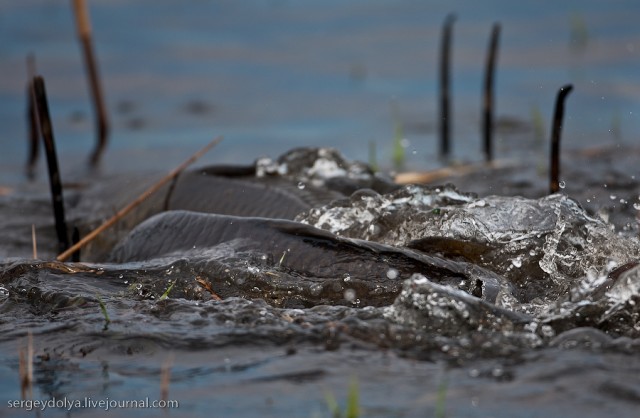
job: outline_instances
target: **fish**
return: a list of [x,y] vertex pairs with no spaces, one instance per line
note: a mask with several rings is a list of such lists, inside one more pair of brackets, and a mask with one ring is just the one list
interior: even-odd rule
[[[403,280],[415,273],[420,273],[434,282],[458,288],[492,303],[505,285],[504,280],[493,272],[467,262],[450,260],[404,247],[397,247],[370,241],[341,237],[328,231],[290,220],[202,213],[180,210],[172,210],[155,215],[137,226],[113,251],[108,259],[110,263],[133,263],[187,259],[193,265],[209,266],[218,276],[218,283],[233,277],[233,281],[237,281],[238,275],[243,276],[242,283],[257,282],[272,289],[298,287],[302,292],[297,297],[304,306],[328,303],[345,303],[345,290],[350,289],[374,306],[390,305],[400,292]],[[313,284],[322,285],[323,291],[314,296]],[[253,270],[247,268],[247,260],[257,260]]]

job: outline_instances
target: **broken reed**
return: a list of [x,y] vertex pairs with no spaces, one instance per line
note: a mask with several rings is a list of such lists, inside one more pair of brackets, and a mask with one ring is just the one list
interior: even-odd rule
[[98,69],[95,57],[91,35],[91,28],[88,10],[86,5],[85,0],[73,0],[73,7],[75,12],[78,35],[83,51],[84,60],[93,102],[93,106],[96,119],[97,140],[95,149],[90,157],[90,164],[95,167],[99,162],[107,143],[109,128],[108,117],[98,73]]
[[34,100],[36,104],[37,114],[41,132],[44,142],[48,168],[51,193],[59,251],[62,252],[66,251],[69,246],[69,242],[65,217],[61,182],[56,151],[52,125],[50,117],[44,79],[37,75],[33,80],[33,86]]
[[132,210],[147,199],[152,194],[161,188],[165,184],[174,178],[186,168],[202,156],[210,149],[223,140],[222,135],[214,139],[204,147],[195,153],[188,159],[146,190],[133,201],[119,211],[114,215],[84,237],[70,248],[65,251],[63,250],[56,258],[57,261],[64,261],[75,252],[96,238],[102,232],[110,227]]
[[447,159],[450,154],[450,116],[451,112],[450,97],[450,55],[453,24],[455,20],[455,14],[449,14],[445,19],[442,31],[441,58],[440,61],[440,118],[439,122],[440,130],[440,158]]
[[550,194],[557,193],[560,189],[559,184],[560,162],[560,145],[561,135],[564,113],[564,107],[566,98],[573,88],[572,84],[568,84],[559,89],[556,99],[551,136],[551,145],[550,178]]
[[487,58],[484,85],[483,114],[483,128],[484,148],[485,160],[490,163],[493,159],[493,115],[494,93],[494,81],[495,65],[497,57],[498,41],[500,33],[500,23],[494,23],[492,30]]

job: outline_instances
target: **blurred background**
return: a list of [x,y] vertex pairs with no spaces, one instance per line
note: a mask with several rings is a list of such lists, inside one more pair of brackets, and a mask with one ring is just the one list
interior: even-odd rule
[[[634,146],[640,135],[640,2],[632,0],[543,2],[538,0],[442,1],[406,0],[255,0],[249,1],[89,0],[93,40],[111,123],[110,141],[100,169],[108,173],[148,169],[169,170],[217,135],[225,135],[225,141],[203,159],[202,163],[249,163],[263,155],[275,157],[296,146],[335,146],[349,158],[376,162],[382,169],[415,170],[438,168],[438,72],[442,23],[449,12],[455,14],[452,56],[453,160],[481,161],[480,105],[485,62],[492,23],[502,23],[496,78],[496,158],[546,159],[551,118],[557,89],[569,81],[576,88],[567,101],[563,150],[607,145]],[[28,53],[35,55],[37,72],[45,77],[62,173],[84,173],[95,139],[94,116],[71,4],[68,0],[1,0],[0,9],[0,185],[23,182],[27,150],[26,87]],[[394,163],[393,152],[401,144],[405,158]],[[45,179],[44,158],[40,157],[38,178]]]

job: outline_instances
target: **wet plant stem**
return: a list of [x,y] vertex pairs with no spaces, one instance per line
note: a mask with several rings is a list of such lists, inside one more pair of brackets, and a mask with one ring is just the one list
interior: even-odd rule
[[59,170],[52,125],[50,117],[45,87],[44,79],[37,75],[33,80],[34,99],[37,107],[37,114],[40,126],[40,131],[44,140],[45,148],[47,159],[52,200],[59,251],[64,252],[69,248],[69,241],[65,217],[62,187]]
[[495,23],[493,26],[490,40],[485,73],[483,103],[483,129],[484,151],[486,163],[493,161],[493,118],[494,96],[494,82],[495,66],[497,58],[498,47],[498,43],[501,27],[499,23]]
[[147,189],[133,201],[120,210],[114,215],[84,237],[77,243],[67,250],[60,253],[55,260],[59,261],[64,261],[72,254],[96,238],[101,233],[113,225],[132,210],[143,202],[151,195],[161,188],[165,184],[170,181],[209,150],[224,139],[220,136],[214,139],[208,144],[170,172],[164,177]]
[[559,184],[560,168],[560,144],[562,127],[564,115],[564,107],[566,98],[573,88],[572,84],[568,84],[559,89],[557,94],[555,106],[551,137],[551,150],[550,173],[550,194],[557,193],[560,188]]
[[73,6],[76,18],[76,22],[79,40],[82,47],[86,70],[89,81],[89,85],[92,97],[97,127],[97,139],[96,146],[90,157],[90,163],[93,167],[97,166],[107,143],[109,128],[108,118],[96,62],[91,35],[91,28],[88,10],[85,0],[73,0]]
[[28,153],[26,165],[26,175],[29,180],[33,180],[35,177],[35,169],[39,154],[39,133],[37,113],[34,101],[33,84],[33,79],[35,75],[35,60],[34,56],[30,54],[27,58],[27,71],[28,75],[27,94],[27,107],[28,135]]
[[442,31],[441,57],[440,60],[440,135],[440,158],[447,159],[450,154],[450,113],[451,108],[450,101],[450,58],[451,44],[453,24],[455,20],[455,15],[449,14],[445,19],[444,25]]

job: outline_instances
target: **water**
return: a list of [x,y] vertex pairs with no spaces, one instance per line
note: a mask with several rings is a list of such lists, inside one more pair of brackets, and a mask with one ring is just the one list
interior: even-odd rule
[[[0,121],[6,141],[0,159],[1,186],[10,187],[1,197],[0,382],[3,400],[20,399],[19,352],[32,332],[35,352],[33,397],[102,400],[161,399],[162,369],[172,370],[168,398],[180,401],[180,414],[232,416],[329,416],[324,393],[331,392],[343,405],[352,376],[358,380],[363,416],[430,416],[443,402],[449,416],[588,416],[634,416],[639,397],[638,293],[637,152],[632,143],[638,130],[634,95],[638,45],[634,3],[565,2],[549,11],[535,3],[427,4],[420,2],[295,2],[279,1],[192,3],[189,8],[168,2],[91,2],[95,40],[113,122],[112,142],[100,171],[87,174],[85,164],[92,142],[92,118],[67,1],[2,3],[0,37],[7,46],[0,55]],[[172,192],[166,188],[84,252],[82,264],[52,263],[56,248],[43,165],[34,184],[23,180],[24,57],[34,51],[39,70],[46,77],[63,172],[70,223],[85,233],[214,135],[224,134],[227,140],[200,163],[249,164],[260,157],[250,176],[244,168],[217,182],[195,171],[183,176]],[[474,165],[469,172],[435,180],[432,188],[412,186],[397,188],[353,159],[368,160],[368,142],[376,142],[379,166],[390,169],[395,124],[402,123],[406,156],[404,170],[438,168],[435,106],[439,30],[446,13],[457,11],[454,39],[454,160],[479,162],[479,94],[488,32],[495,19],[503,23],[497,83],[499,121],[497,169]],[[591,148],[564,153],[562,195],[547,196],[545,139],[555,90],[568,81],[575,83],[564,128],[564,149]],[[306,222],[255,221],[175,212],[150,220],[130,235],[132,227],[167,206],[176,210],[208,208],[227,217],[238,211]],[[280,155],[295,146],[336,146],[347,158],[329,149]],[[39,260],[31,260],[31,225],[37,226]],[[583,20],[589,34],[585,45],[576,37]],[[73,409],[71,416],[93,415],[96,409]],[[158,409],[135,410],[136,415],[158,416]],[[115,416],[130,416],[131,409],[112,409]],[[65,416],[61,408],[42,415]],[[109,316],[108,324],[99,306],[103,303]],[[3,405],[0,414],[16,415]]]
[[[458,399],[447,409],[458,416],[480,411],[508,417],[516,406],[532,401],[552,373],[555,384],[574,394],[577,376],[591,381],[603,402],[624,412],[637,395],[638,305],[640,242],[634,237],[617,232],[614,226],[584,211],[578,203],[561,194],[535,199],[493,196],[477,197],[448,186],[394,186],[359,163],[353,164],[333,150],[298,150],[270,162],[262,161],[254,169],[257,176],[237,176],[230,182],[268,182],[271,190],[288,181],[293,192],[303,195],[317,191],[371,185],[349,197],[313,207],[297,215],[297,221],[238,217],[172,210],[153,216],[131,231],[126,221],[116,233],[125,237],[113,250],[96,248],[88,255],[96,261],[72,264],[13,258],[2,263],[2,349],[6,354],[5,398],[18,398],[17,353],[31,331],[35,348],[35,399],[159,399],[161,369],[171,367],[170,399],[180,399],[182,410],[198,415],[207,413],[199,399],[213,390],[225,415],[249,415],[254,411],[271,416],[321,413],[326,406],[317,391],[343,390],[353,375],[361,382],[362,400],[367,416],[417,416],[436,410],[438,387],[447,381],[447,399]],[[95,192],[128,180],[115,178],[83,190],[95,205],[87,213],[79,196],[69,212],[78,219],[90,219],[110,210],[113,200],[133,192],[120,186],[120,194],[103,193],[104,201],[96,201]],[[478,388],[489,382],[509,382],[513,392],[498,398]],[[171,190],[161,191],[156,199],[175,204],[189,174]],[[577,415],[588,412],[580,396],[557,400]],[[389,384],[400,386],[399,400],[379,402],[380,391]],[[29,242],[14,241],[9,247],[13,252],[29,252]],[[40,238],[40,246],[53,247],[54,238],[52,232]],[[256,213],[275,203],[253,199]],[[138,211],[148,214],[157,206],[151,201]],[[225,189],[212,188],[209,197],[226,195]],[[418,392],[413,380],[426,380]],[[109,316],[108,323],[99,306],[103,303]],[[35,209],[40,203],[34,199],[25,201]],[[211,176],[196,170],[202,182]],[[74,410],[72,415],[82,415],[89,410]],[[112,245],[106,239],[94,247]],[[310,187],[296,186],[304,180]],[[273,169],[265,175],[265,164]]]
[[[556,89],[570,81],[576,86],[567,106],[564,134],[568,149],[613,142],[632,142],[640,127],[635,116],[640,110],[635,99],[638,45],[635,21],[636,1],[614,3],[571,1],[547,9],[532,1],[515,3],[499,1],[477,5],[466,2],[428,3],[411,0],[396,2],[301,2],[264,0],[240,4],[233,2],[200,2],[185,8],[168,1],[143,1],[132,4],[97,1],[91,3],[94,36],[113,133],[103,169],[111,172],[173,164],[219,133],[228,138],[206,161],[247,163],[260,156],[276,156],[295,146],[333,146],[355,159],[367,161],[370,141],[376,144],[379,165],[391,168],[394,125],[400,123],[409,145],[406,149],[406,168],[437,167],[437,69],[440,29],[446,13],[457,12],[453,43],[453,155],[456,160],[481,161],[479,125],[483,68],[490,27],[497,20],[503,25],[496,79],[496,108],[499,124],[497,156],[528,155],[547,138]],[[38,72],[45,75],[62,167],[71,172],[82,171],[93,143],[93,119],[71,12],[67,1],[2,2],[0,39],[6,47],[0,56],[0,116],[5,148],[1,158],[3,183],[19,181],[25,152],[26,124],[22,123],[25,107],[26,55],[35,53]]]

